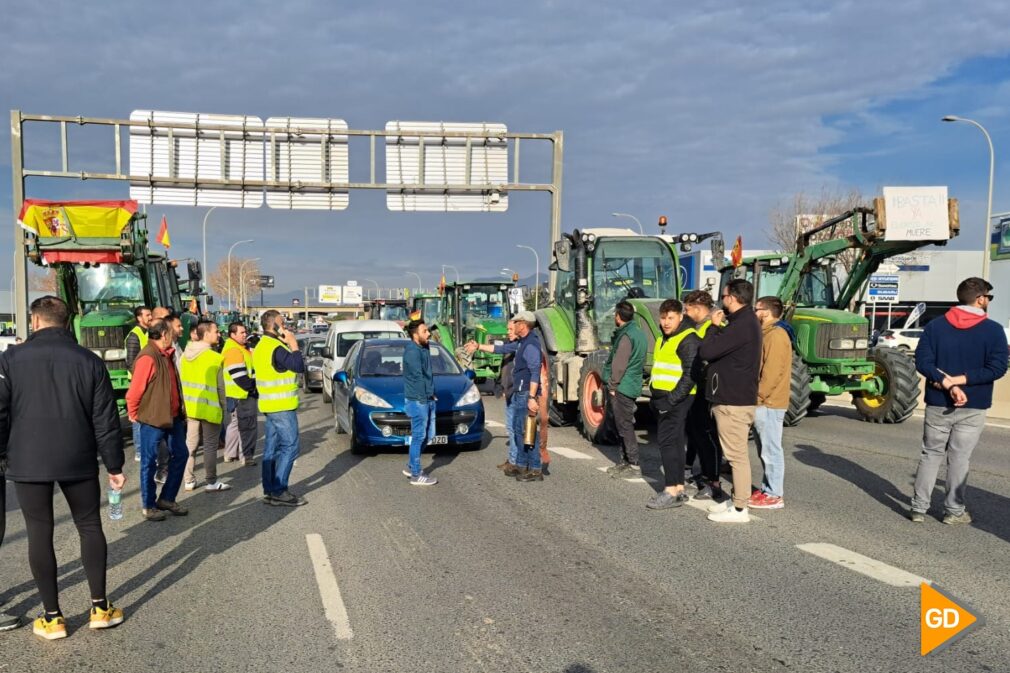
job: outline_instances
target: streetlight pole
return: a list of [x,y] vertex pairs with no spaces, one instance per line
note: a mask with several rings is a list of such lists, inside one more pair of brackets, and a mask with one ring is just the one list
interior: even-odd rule
[[247,311],[246,286],[247,284],[244,277],[244,268],[248,263],[260,261],[263,258],[254,258],[243,261],[240,265],[239,284],[240,282],[240,306],[242,311]]
[[409,271],[404,274],[407,275],[412,275],[417,278],[418,284],[418,291],[420,294],[422,287],[421,289],[422,281],[420,275],[415,272],[413,272]]
[[231,293],[232,283],[231,284],[232,273],[231,260],[232,252],[237,245],[254,242],[254,239],[246,239],[235,242],[229,249],[227,260],[227,267],[226,271],[228,280],[227,287],[228,291],[227,294],[229,311],[233,309],[232,305]]
[[210,208],[205,215],[203,219],[202,232],[203,230],[203,268],[202,272],[205,278],[209,276],[210,271],[207,265],[207,237],[206,239],[207,222],[210,215],[216,208],[216,206]]
[[987,215],[984,233],[983,251],[982,280],[989,281],[989,272],[991,249],[992,204],[994,180],[994,173],[995,157],[993,143],[986,128],[976,121],[954,115],[947,115],[941,119],[945,122],[964,122],[973,125],[983,133],[988,144],[990,155],[990,163],[988,193]]
[[370,282],[374,284],[376,290],[376,294],[374,298],[377,299],[379,298],[380,290],[379,285],[375,280],[369,279],[363,279],[367,282]]
[[529,250],[534,254],[536,262],[536,273],[534,287],[534,305],[535,303],[534,311],[538,310],[538,301],[540,285],[539,284],[539,256],[537,252],[533,247],[519,244],[517,244],[517,247]]
[[627,213],[613,212],[612,211],[611,216],[616,217],[625,217],[634,220],[637,224],[640,231],[640,234],[644,235],[644,230],[642,225],[638,218],[633,215]]
[[460,281],[460,276],[458,270],[455,266],[444,264],[442,266],[442,276],[444,277],[445,273],[445,269],[448,268],[453,270],[455,274],[457,285]]

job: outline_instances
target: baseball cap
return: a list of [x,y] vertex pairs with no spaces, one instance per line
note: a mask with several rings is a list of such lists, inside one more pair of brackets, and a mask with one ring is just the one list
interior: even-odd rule
[[514,321],[522,321],[530,323],[536,323],[536,319],[535,314],[531,311],[522,311],[514,315],[513,318]]

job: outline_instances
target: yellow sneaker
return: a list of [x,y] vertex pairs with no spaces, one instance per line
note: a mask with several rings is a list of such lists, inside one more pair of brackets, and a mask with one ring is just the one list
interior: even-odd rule
[[109,628],[121,624],[124,620],[124,615],[122,610],[110,604],[108,610],[104,610],[94,605],[91,610],[90,617],[89,628],[94,629],[100,629]]
[[45,615],[34,620],[33,625],[33,631],[35,635],[47,640],[53,640],[67,637],[65,622],[64,617],[56,617],[47,620]]

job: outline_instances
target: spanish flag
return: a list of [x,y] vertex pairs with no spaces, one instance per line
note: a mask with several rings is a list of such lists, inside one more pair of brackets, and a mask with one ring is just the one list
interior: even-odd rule
[[422,319],[422,313],[420,309],[418,309],[411,312],[409,316],[410,321],[418,321]]
[[446,287],[446,279],[443,271],[440,282],[439,287],[439,294],[442,295],[444,294]]
[[731,252],[731,261],[734,268],[739,267],[742,262],[743,257],[742,240],[742,236],[738,236]]
[[167,249],[169,249],[171,245],[166,216],[163,215],[161,222],[159,231],[156,240],[160,243]]

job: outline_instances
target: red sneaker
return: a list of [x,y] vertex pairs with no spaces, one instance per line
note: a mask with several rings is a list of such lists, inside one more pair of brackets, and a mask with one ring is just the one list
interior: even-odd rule
[[762,493],[762,497],[760,501],[755,503],[753,497],[750,502],[750,506],[759,509],[780,509],[784,507],[784,502],[782,497],[769,495]]
[[762,508],[766,498],[766,494],[759,490],[752,491],[752,493],[748,501],[748,506],[752,508]]

